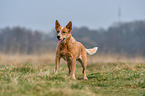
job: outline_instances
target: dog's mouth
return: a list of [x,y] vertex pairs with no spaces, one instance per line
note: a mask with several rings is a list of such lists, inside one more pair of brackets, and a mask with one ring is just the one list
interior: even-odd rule
[[58,43],[62,43],[65,39],[65,38],[61,39],[58,39]]

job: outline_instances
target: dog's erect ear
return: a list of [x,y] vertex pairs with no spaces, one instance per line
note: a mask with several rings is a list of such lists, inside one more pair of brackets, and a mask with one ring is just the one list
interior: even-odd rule
[[70,29],[68,30],[71,31],[72,29],[72,22],[70,21],[66,26],[66,28]]
[[58,21],[59,20],[56,20],[55,25],[55,29],[57,29],[60,25]]

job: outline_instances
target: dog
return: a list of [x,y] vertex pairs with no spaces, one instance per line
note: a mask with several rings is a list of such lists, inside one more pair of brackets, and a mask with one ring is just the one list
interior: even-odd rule
[[55,74],[58,74],[58,70],[61,57],[62,58],[66,61],[67,61],[67,65],[69,70],[68,74],[69,76],[72,72],[72,78],[76,80],[75,75],[76,61],[80,62],[81,65],[83,69],[82,74],[83,72],[84,78],[85,80],[89,80],[88,79],[86,76],[87,59],[87,52],[89,55],[93,55],[97,51],[98,47],[95,47],[91,49],[86,49],[83,45],[82,43],[78,42],[72,37],[71,32],[72,28],[72,24],[71,20],[65,27],[62,27],[58,21],[59,20],[56,20],[55,25],[56,34],[58,41],[58,43],[56,49],[56,53],[55,64],[56,62],[55,70]]

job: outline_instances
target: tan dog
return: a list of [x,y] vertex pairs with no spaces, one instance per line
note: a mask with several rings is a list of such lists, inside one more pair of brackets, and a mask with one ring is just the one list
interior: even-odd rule
[[56,19],[55,28],[57,33],[56,33],[58,41],[58,42],[56,50],[56,56],[55,63],[56,61],[55,73],[58,74],[58,69],[60,61],[61,57],[62,58],[67,61],[67,65],[69,70],[68,76],[72,71],[72,78],[76,80],[75,75],[76,61],[80,62],[80,63],[83,68],[84,79],[87,79],[85,70],[86,72],[87,60],[87,56],[86,52],[87,53],[91,55],[95,53],[96,53],[96,52],[98,48],[99,47],[95,47],[92,49],[86,49],[81,43],[76,41],[72,36],[71,34],[72,26],[72,22],[70,21],[66,26],[66,27],[59,26],[61,25],[59,23]]

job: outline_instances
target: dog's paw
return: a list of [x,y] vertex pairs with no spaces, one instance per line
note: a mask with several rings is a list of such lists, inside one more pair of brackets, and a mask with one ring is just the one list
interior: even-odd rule
[[72,79],[76,80],[77,79],[73,76],[72,75]]
[[57,76],[58,72],[58,71],[56,71],[55,73]]
[[72,78],[72,79],[77,80],[76,78]]
[[88,80],[87,76],[85,79],[84,77],[84,80]]

